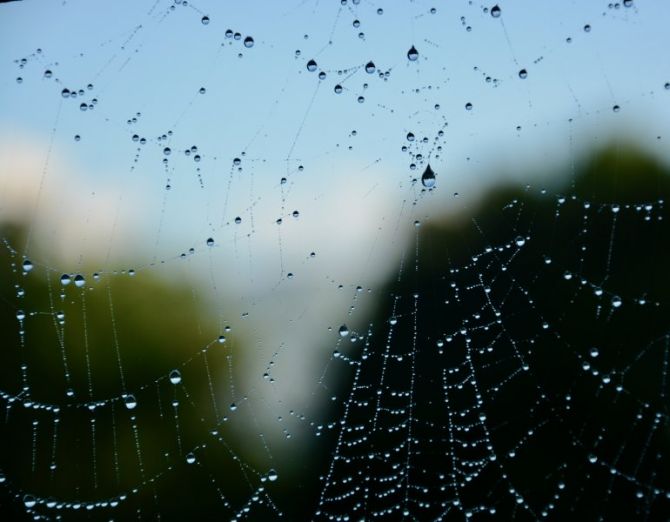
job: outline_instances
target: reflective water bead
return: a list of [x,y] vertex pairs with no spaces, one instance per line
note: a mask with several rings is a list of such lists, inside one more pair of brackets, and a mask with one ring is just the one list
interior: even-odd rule
[[135,395],[130,394],[126,395],[124,399],[124,403],[127,409],[131,410],[133,409],[137,406],[137,402],[134,396]]
[[169,377],[170,382],[174,385],[180,384],[181,380],[181,374],[179,370],[175,369],[170,372]]
[[416,48],[412,45],[412,47],[408,50],[407,54],[407,58],[411,61],[415,61],[419,58],[419,54]]
[[435,173],[428,164],[421,178],[422,185],[427,188],[433,188],[435,185]]

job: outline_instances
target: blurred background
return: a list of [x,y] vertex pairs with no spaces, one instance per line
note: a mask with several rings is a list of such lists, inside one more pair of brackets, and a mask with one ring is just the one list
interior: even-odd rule
[[[0,507],[7,518],[178,519],[189,516],[239,519],[386,518],[429,519],[470,516],[533,519],[543,516],[613,519],[620,515],[661,520],[668,511],[667,337],[668,243],[667,219],[670,71],[662,58],[670,6],[652,1],[545,3],[313,1],[197,2],[155,0],[144,2],[31,4],[19,1],[0,5],[0,214],[1,404]],[[437,402],[457,368],[482,389],[471,396],[457,386],[450,403]],[[464,418],[461,437],[472,456],[454,446],[452,414]]]

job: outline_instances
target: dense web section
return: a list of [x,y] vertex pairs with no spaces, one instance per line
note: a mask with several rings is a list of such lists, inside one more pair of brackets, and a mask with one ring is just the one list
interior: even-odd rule
[[664,140],[670,126],[670,71],[660,59],[670,7],[654,1],[547,3],[346,0],[230,3],[155,0],[98,5],[69,1],[47,6],[18,2],[0,5],[0,434],[0,519],[182,520],[189,516],[236,520],[565,520],[666,520],[670,511],[670,296],[669,159]]

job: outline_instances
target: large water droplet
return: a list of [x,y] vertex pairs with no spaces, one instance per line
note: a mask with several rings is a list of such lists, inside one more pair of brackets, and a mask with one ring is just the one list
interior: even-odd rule
[[314,72],[317,68],[317,64],[315,60],[311,59],[307,62],[306,67],[309,72]]
[[345,337],[349,335],[349,330],[346,324],[342,324],[340,328],[339,329],[339,334],[341,337]]
[[37,502],[34,496],[27,494],[28,495],[24,495],[23,500],[25,507],[29,509],[34,507],[35,506]]
[[85,278],[81,275],[79,274],[75,276],[74,281],[76,287],[80,288],[84,286],[85,284]]
[[412,45],[412,47],[408,50],[407,54],[407,58],[411,61],[415,61],[419,58],[419,54],[416,48]]
[[247,36],[244,40],[244,45],[246,48],[250,48],[254,46],[254,40],[251,36]]
[[210,18],[207,16],[203,16],[201,19],[201,23],[204,25],[208,25],[210,21]]
[[134,409],[137,405],[137,402],[133,394],[130,395],[126,395],[124,399],[124,401],[126,408],[130,410]]
[[495,18],[499,18],[501,14],[501,9],[497,4],[493,6],[490,11],[491,16]]
[[273,482],[277,480],[278,476],[277,472],[273,469],[270,469],[268,472],[267,477],[268,481]]
[[24,272],[28,272],[32,270],[33,269],[33,265],[31,261],[27,259],[24,261],[22,265]]
[[422,185],[427,188],[433,188],[435,185],[435,173],[428,164],[421,178]]
[[365,65],[365,69],[368,74],[371,74],[375,72],[376,68],[375,64],[371,61]]
[[178,385],[181,381],[181,374],[179,370],[175,369],[170,372],[169,376],[170,382],[174,385]]

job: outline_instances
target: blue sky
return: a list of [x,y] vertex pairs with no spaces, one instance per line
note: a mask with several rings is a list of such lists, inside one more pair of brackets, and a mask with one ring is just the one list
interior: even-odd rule
[[[670,78],[664,44],[670,8],[666,2],[636,1],[632,7],[608,7],[608,2],[499,2],[503,14],[497,19],[488,12],[493,3],[434,1],[361,2],[313,1],[200,2],[186,5],[154,0],[146,2],[109,2],[15,3],[3,6],[0,24],[0,134],[29,142],[44,159],[55,127],[50,155],[66,164],[64,175],[45,169],[45,191],[71,182],[81,188],[69,194],[86,206],[95,206],[93,193],[122,201],[114,212],[118,219],[132,215],[140,243],[152,244],[142,259],[169,256],[212,235],[230,242],[239,234],[270,235],[275,249],[275,220],[299,208],[315,207],[311,223],[318,228],[337,219],[318,213],[318,208],[365,207],[372,196],[388,202],[389,220],[399,201],[414,198],[419,189],[411,184],[429,160],[438,175],[437,190],[421,201],[426,215],[452,204],[454,191],[466,196],[483,191],[498,175],[527,176],[528,170],[552,160],[567,161],[583,149],[606,142],[612,134],[627,133],[662,156],[670,118],[669,92],[662,87]],[[63,99],[61,89],[84,90],[84,97]],[[405,54],[413,44],[420,52],[419,60],[410,63]],[[202,160],[197,163],[183,151],[195,145]],[[80,102],[98,101],[93,111],[80,111]],[[317,60],[318,72],[306,71],[307,60]],[[363,66],[372,60],[378,71],[368,75]],[[225,36],[226,29],[241,33],[240,41]],[[244,219],[240,228],[228,226],[237,215]],[[148,141],[141,147],[131,139],[135,133]],[[242,45],[246,35],[255,39],[252,49]],[[231,168],[235,157],[242,158],[241,171]],[[412,145],[404,138],[410,131],[418,137]],[[517,74],[523,67],[529,74],[523,81]],[[332,91],[337,84],[344,86],[341,95]],[[411,152],[422,154],[423,160],[412,160]],[[137,124],[126,123],[139,112]],[[166,141],[156,138],[173,131]]]

